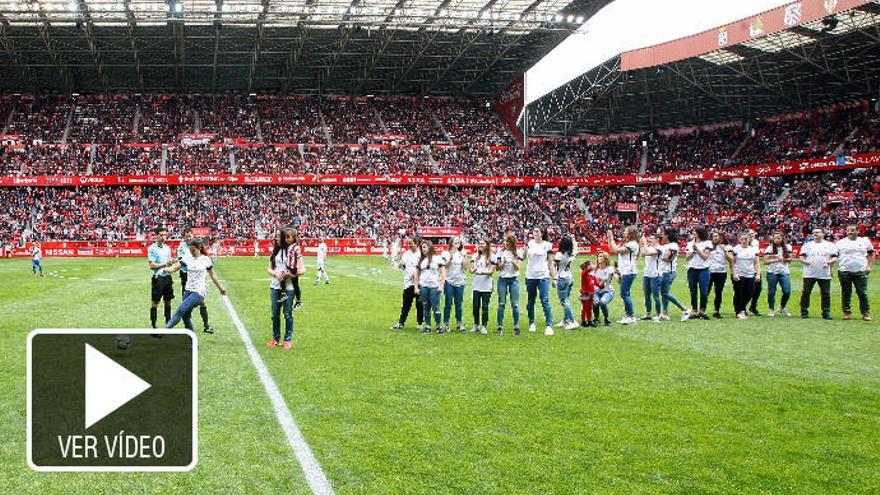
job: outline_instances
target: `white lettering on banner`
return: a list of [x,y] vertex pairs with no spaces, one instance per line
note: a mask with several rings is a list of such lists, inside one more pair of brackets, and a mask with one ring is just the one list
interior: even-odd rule
[[105,182],[105,178],[103,177],[87,176],[85,177],[81,177],[80,179],[80,183],[83,184],[100,184]]
[[260,183],[272,183],[273,181],[272,177],[268,176],[245,176],[245,183],[249,183],[253,184]]

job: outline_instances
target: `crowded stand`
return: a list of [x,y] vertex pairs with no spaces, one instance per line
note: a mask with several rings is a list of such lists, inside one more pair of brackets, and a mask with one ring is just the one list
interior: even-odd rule
[[242,138],[253,140],[257,137],[256,103],[253,97],[237,95],[224,95],[222,96],[196,96],[193,100],[193,108],[197,112],[200,122],[199,132],[211,134],[222,137]]
[[229,149],[225,145],[201,144],[188,146],[180,145],[167,148],[166,163],[166,173],[173,174],[210,173],[214,174],[230,172],[230,160]]
[[14,112],[13,117],[6,127],[5,134],[21,136],[28,143],[40,142],[47,143],[60,143],[63,138],[72,105],[70,97],[54,96],[39,96],[19,95],[14,97]]
[[646,173],[657,173],[708,168],[724,168],[730,165],[737,148],[744,139],[744,133],[740,122],[713,129],[697,129],[686,131],[682,133],[672,132],[665,135],[657,133],[649,143],[649,157]]
[[[445,138],[429,109],[422,107],[418,98],[392,98],[375,101],[376,108],[388,135],[393,136],[406,136],[401,141],[413,144],[425,144],[437,142],[446,142]],[[384,140],[373,139],[373,141],[380,142]]]
[[76,103],[67,142],[71,143],[112,145],[131,142],[135,111],[137,103],[133,96],[122,95],[106,96],[102,95],[76,96]]
[[298,143],[302,144],[319,143],[326,143],[326,139],[320,113],[318,100],[306,97],[267,97],[259,97],[256,103],[259,115],[259,124],[264,143]]
[[97,146],[92,167],[92,175],[112,175],[123,174],[136,175],[157,174],[161,169],[161,162],[162,150],[158,147],[101,146]]
[[429,100],[430,107],[438,118],[444,130],[453,144],[463,144],[497,146],[508,146],[514,144],[514,140],[497,115],[489,110],[488,103],[484,101],[459,98],[454,99],[446,98]]
[[345,144],[366,143],[371,136],[383,134],[376,111],[376,107],[371,104],[369,98],[330,98],[322,100],[320,108],[333,143]]
[[266,145],[237,148],[232,150],[237,173],[250,174],[279,174],[305,170],[301,153],[298,146],[279,147]]
[[135,138],[137,142],[148,143],[169,143],[178,142],[180,133],[192,133],[195,129],[195,120],[192,105],[192,97],[181,95],[146,95],[138,102],[139,110],[137,129]]
[[[536,224],[555,225],[589,245],[600,245],[607,230],[638,221],[646,231],[668,226],[679,229],[684,239],[693,224],[707,224],[723,231],[736,232],[747,226],[764,238],[777,228],[787,233],[791,242],[801,243],[815,225],[836,233],[848,224],[857,223],[867,237],[876,238],[880,232],[880,173],[875,168],[802,175],[740,180],[629,187],[577,188],[489,188],[361,186],[166,187],[50,188],[0,188],[0,201],[13,207],[2,213],[2,238],[7,239],[27,231],[34,240],[112,240],[136,238],[162,223],[173,229],[197,221],[215,226],[216,235],[226,238],[250,239],[262,235],[287,221],[300,228],[307,237],[358,237],[387,238],[400,229],[411,230],[424,224],[464,227],[470,232],[498,240],[507,229],[523,235]],[[827,195],[841,192],[845,202],[832,202]],[[635,211],[619,212],[620,204],[636,205]],[[24,226],[20,219],[31,219]]]
[[0,172],[4,176],[61,175],[84,175],[90,160],[90,147],[78,144],[65,146],[59,145],[24,145],[19,147],[7,146],[0,146]]

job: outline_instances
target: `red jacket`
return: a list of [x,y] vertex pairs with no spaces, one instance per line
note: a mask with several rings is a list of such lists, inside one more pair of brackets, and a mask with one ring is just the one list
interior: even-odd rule
[[595,293],[598,282],[595,276],[589,271],[583,270],[581,276],[581,288],[580,292],[584,294],[591,294]]

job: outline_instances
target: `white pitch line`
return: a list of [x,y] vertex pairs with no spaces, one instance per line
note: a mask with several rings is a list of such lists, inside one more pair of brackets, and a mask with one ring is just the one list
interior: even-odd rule
[[253,344],[248,333],[233,306],[228,296],[221,296],[254,365],[274,408],[276,416],[286,436],[287,440],[302,468],[306,479],[313,493],[317,495],[334,495],[335,493],[328,479],[298,427],[277,386],[268,369]]

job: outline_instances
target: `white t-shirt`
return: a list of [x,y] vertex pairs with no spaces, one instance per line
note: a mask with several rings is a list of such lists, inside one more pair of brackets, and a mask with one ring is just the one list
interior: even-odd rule
[[[660,253],[653,255],[645,255],[645,259],[644,272],[643,276],[646,278],[655,278],[661,275],[661,269],[660,264],[662,263],[660,260]],[[657,249],[659,250],[659,246]]]
[[403,272],[403,288],[406,289],[414,285],[414,277],[421,256],[417,251],[407,250],[402,254],[399,267]]
[[733,264],[733,274],[743,278],[752,278],[756,277],[755,262],[759,254],[759,250],[757,246],[751,245],[744,247],[738,244],[729,248],[729,252],[733,253],[735,257]]
[[618,270],[621,275],[637,274],[637,261],[639,253],[639,244],[635,241],[630,241],[622,245],[629,251],[618,254]]
[[[184,290],[197,293],[204,297],[206,296],[207,286],[208,271],[212,269],[213,265],[213,261],[205,255],[201,255],[195,258],[190,255],[186,255],[180,262],[187,267],[187,279]],[[273,279],[276,283],[278,279]]]
[[[281,273],[290,268],[292,273],[296,266],[288,266],[288,258],[287,253],[283,250],[277,253],[275,257],[275,273]],[[273,276],[270,283],[270,289],[282,289],[281,282]],[[287,291],[293,290],[293,284],[292,279],[289,278],[285,280],[285,285],[284,290]],[[292,258],[289,262],[293,264]]]
[[726,273],[728,264],[727,265],[726,253],[730,248],[730,246],[719,245],[717,246],[713,246],[707,261],[711,273]]
[[430,258],[423,258],[419,263],[419,286],[429,288],[438,288],[440,280],[440,270],[443,265],[442,257],[436,255]]
[[571,269],[572,262],[576,258],[576,254],[569,255],[558,251],[554,256],[554,261],[558,263],[557,268],[557,275],[559,279],[566,279],[571,280],[573,275]]
[[608,291],[614,293],[613,280],[613,276],[615,272],[615,268],[612,266],[606,266],[605,268],[597,269],[593,272],[596,278],[600,283],[600,285],[604,284],[602,290]]
[[318,245],[317,250],[317,259],[316,263],[320,266],[323,266],[327,257],[328,249],[326,244],[322,242],[322,243]]
[[[659,274],[662,275],[666,273],[677,271],[677,263],[679,247],[676,243],[670,243],[672,242],[659,246],[660,255],[659,264]],[[669,261],[663,260],[668,257]]]
[[708,259],[704,259],[697,253],[704,252],[707,250],[711,251],[714,247],[713,243],[709,240],[701,241],[692,240],[687,244],[686,251],[688,253],[695,253],[688,261],[687,266],[688,269],[702,269],[711,267]]
[[491,262],[491,258],[488,259],[475,253],[471,261],[474,264],[475,272],[472,279],[472,287],[474,291],[483,292],[493,292],[493,279],[490,271],[493,266]]
[[806,260],[803,267],[803,277],[817,279],[831,279],[831,270],[830,266],[826,266],[827,261],[833,256],[837,256],[838,252],[837,247],[829,241],[824,240],[820,243],[813,241],[808,242],[801,247],[801,255]]
[[855,273],[867,271],[868,263],[867,257],[868,253],[874,251],[873,246],[868,238],[864,237],[857,237],[854,241],[846,237],[835,242],[839,254],[838,265],[838,270],[842,272]]
[[445,251],[441,256],[446,269],[446,281],[455,287],[464,286],[466,282],[465,275],[463,270],[464,256],[460,251],[453,252],[451,251]]
[[528,242],[527,254],[528,262],[526,268],[526,279],[545,279],[550,277],[549,266],[548,261],[549,255],[552,251],[552,245],[546,241],[538,242],[533,240]]
[[[785,275],[790,274],[790,267],[788,262],[780,260],[781,261],[766,262],[766,272],[779,275]],[[763,251],[765,258],[769,255],[776,255],[781,256],[785,253],[781,247],[777,247],[770,243]],[[792,253],[792,246],[786,244],[787,253]]]
[[495,262],[499,267],[499,278],[516,278],[519,274],[519,269],[515,267],[514,263],[517,259],[522,257],[522,253],[518,251],[514,254],[506,249],[496,254]]

